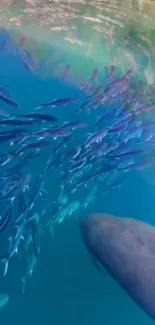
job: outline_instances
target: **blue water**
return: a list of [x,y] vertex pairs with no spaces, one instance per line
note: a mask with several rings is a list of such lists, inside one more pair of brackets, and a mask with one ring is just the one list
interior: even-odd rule
[[[61,224],[54,227],[54,237],[46,233],[41,238],[41,252],[38,264],[33,276],[27,280],[25,294],[21,295],[21,275],[24,269],[24,261],[19,258],[14,257],[9,264],[9,270],[7,276],[0,278],[0,291],[9,293],[10,301],[5,307],[0,310],[0,320],[1,324],[10,325],[14,324],[61,325],[65,324],[70,325],[82,325],[86,324],[93,325],[112,325],[115,323],[122,325],[140,324],[150,325],[154,323],[128,296],[108,274],[101,274],[94,267],[83,243],[82,242],[79,227],[79,223],[82,218],[93,212],[102,212],[123,217],[127,217],[144,220],[155,225],[155,196],[154,185],[151,181],[152,177],[152,170],[147,173],[132,172],[127,176],[127,180],[120,190],[112,190],[96,201],[85,210],[79,210],[77,218],[68,218]],[[1,53],[0,58],[0,73],[3,77],[0,80],[0,84],[4,86],[21,105],[20,113],[25,113],[30,111],[41,102],[47,101],[59,97],[71,97],[75,95],[77,90],[69,87],[55,79],[49,78],[44,80],[25,71],[17,57],[5,53]],[[37,158],[30,164],[29,169],[33,177],[37,177],[45,163],[49,153],[48,149],[44,156]],[[49,202],[55,200],[57,190],[57,180],[53,173],[48,178]],[[56,112],[62,121],[68,118],[65,108]],[[48,202],[41,201],[35,208],[37,212]],[[83,193],[80,194],[78,199],[83,200]],[[10,112],[13,113],[14,108],[9,108]],[[2,104],[1,108],[6,108],[5,104]]]
[[[6,279],[1,279],[1,290],[9,292],[11,298],[9,304],[2,310],[0,317],[5,324],[33,324],[35,321],[38,324],[82,324],[89,323],[90,325],[97,324],[112,324],[116,321],[122,324],[134,324],[135,320],[139,324],[153,324],[153,322],[127,295],[111,277],[107,274],[100,274],[93,266],[86,250],[81,241],[79,229],[79,221],[73,220],[67,220],[63,224],[57,227],[53,239],[47,235],[42,238],[41,245],[41,254],[39,263],[33,277],[28,280],[25,294],[21,297],[21,285],[19,279],[21,271],[21,263],[15,257],[11,262],[9,273]],[[90,211],[103,212],[129,217],[138,218],[149,221],[153,223],[154,217],[154,209],[153,204],[155,196],[153,186],[149,185],[137,174],[135,183],[135,176],[119,191],[112,192],[104,196],[103,202],[97,202],[91,207]],[[82,217],[79,212],[79,217]]]

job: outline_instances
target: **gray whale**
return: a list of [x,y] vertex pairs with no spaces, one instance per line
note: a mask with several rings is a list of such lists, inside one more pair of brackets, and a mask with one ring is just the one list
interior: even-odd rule
[[151,318],[155,319],[155,227],[152,226],[140,221],[131,219],[117,217],[104,214],[95,214],[89,216],[81,222],[80,227],[83,241],[93,256],[108,272],[128,293],[134,300]]

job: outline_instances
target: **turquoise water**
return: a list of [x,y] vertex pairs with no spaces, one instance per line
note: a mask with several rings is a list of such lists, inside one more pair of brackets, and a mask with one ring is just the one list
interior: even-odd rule
[[[9,264],[9,270],[6,277],[0,277],[0,287],[2,292],[7,292],[10,297],[8,304],[0,310],[0,320],[5,325],[31,324],[37,323],[37,325],[81,324],[98,325],[102,324],[111,325],[115,322],[122,324],[141,324],[150,325],[154,322],[137,306],[107,273],[103,274],[99,273],[92,264],[91,259],[81,239],[79,227],[80,220],[92,212],[102,212],[120,216],[143,220],[153,224],[155,212],[154,205],[155,198],[154,183],[152,177],[154,171],[150,168],[147,172],[133,171],[126,175],[126,181],[119,190],[111,190],[85,209],[79,209],[77,215],[67,219],[62,224],[54,226],[54,234],[53,238],[47,230],[41,238],[41,250],[38,264],[32,277],[27,280],[25,292],[22,296],[22,285],[20,279],[24,271],[25,261],[20,255],[12,258]],[[6,88],[15,100],[20,103],[20,114],[30,112],[42,102],[47,102],[55,98],[74,97],[77,91],[59,80],[51,77],[46,79],[31,75],[23,67],[18,57],[5,51],[0,53],[0,65],[1,85]],[[49,172],[44,189],[48,189],[48,196],[44,201],[40,198],[35,206],[35,212],[39,213],[50,203],[56,200],[59,193],[57,186],[57,175]],[[44,153],[29,164],[26,170],[31,172],[33,180],[39,175],[44,167],[50,153],[49,149],[45,149]],[[64,108],[60,111],[54,108],[54,113],[62,122],[69,119],[69,115]],[[82,203],[84,192],[78,193],[78,200]],[[0,240],[2,253],[5,234]],[[15,109],[7,106],[8,111],[12,115]],[[2,103],[1,108],[6,109],[6,105]],[[51,213],[50,208],[47,215]],[[80,138],[80,133],[76,136]]]

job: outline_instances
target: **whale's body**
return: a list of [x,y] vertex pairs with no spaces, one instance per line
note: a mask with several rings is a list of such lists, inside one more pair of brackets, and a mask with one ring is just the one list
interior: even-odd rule
[[95,214],[88,217],[82,221],[80,226],[83,240],[84,242],[95,259],[101,263],[102,265],[109,273],[128,293],[143,309],[151,317],[155,320],[155,227],[152,226],[140,221],[131,219],[121,218],[103,214]]

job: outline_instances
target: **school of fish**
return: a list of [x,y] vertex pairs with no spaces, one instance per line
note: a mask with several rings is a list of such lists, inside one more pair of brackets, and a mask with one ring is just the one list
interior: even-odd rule
[[[155,106],[146,96],[146,90],[140,82],[138,87],[133,87],[134,69],[129,69],[123,75],[115,65],[101,69],[94,67],[88,80],[79,90],[74,97],[53,98],[49,101],[40,102],[32,111],[22,114],[20,102],[10,94],[4,86],[0,85],[0,101],[4,108],[0,110],[0,198],[2,210],[0,220],[0,235],[6,233],[8,237],[8,248],[0,255],[1,276],[6,276],[9,270],[10,260],[17,254],[26,256],[27,264],[25,274],[21,276],[23,294],[25,291],[25,284],[28,277],[32,276],[40,255],[40,237],[48,231],[54,236],[54,228],[67,218],[78,217],[79,212],[91,205],[94,201],[112,189],[118,189],[126,179],[129,172],[133,170],[141,170],[155,162],[155,123],[154,116]],[[32,73],[33,68],[36,63],[32,56],[27,50],[22,48],[21,55],[24,67]],[[71,118],[60,123],[61,111],[68,113]],[[51,203],[48,194],[52,192],[54,187],[57,195]],[[37,173],[36,177],[32,174],[34,169],[35,163]],[[53,114],[53,108],[57,110],[57,115]],[[12,106],[12,113],[6,109]]]

